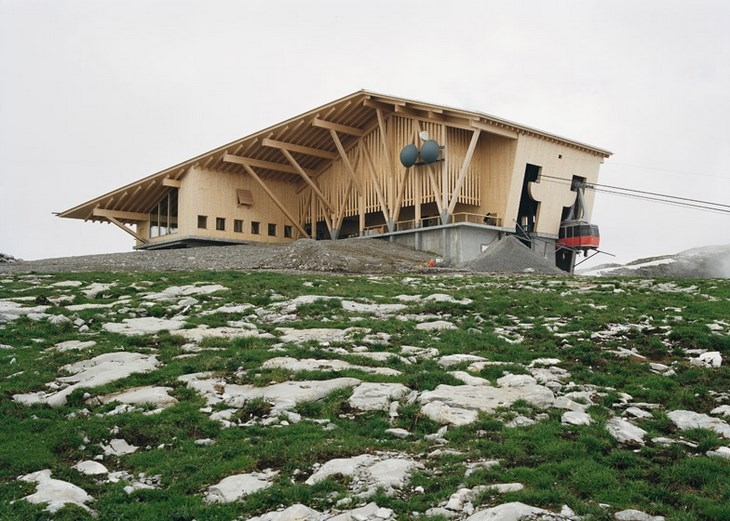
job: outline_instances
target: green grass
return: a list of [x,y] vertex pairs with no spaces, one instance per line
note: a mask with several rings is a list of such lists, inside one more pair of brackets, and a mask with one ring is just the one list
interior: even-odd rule
[[[730,519],[730,462],[704,455],[730,442],[707,430],[678,431],[666,414],[673,409],[687,409],[706,414],[729,399],[718,394],[730,390],[729,364],[711,369],[690,365],[685,349],[717,351],[730,361],[730,328],[714,333],[707,325],[728,320],[730,281],[658,281],[524,277],[382,275],[378,277],[204,271],[187,273],[4,275],[0,278],[0,299],[16,299],[25,306],[48,306],[45,313],[83,320],[90,329],[81,335],[73,322],[54,326],[46,319],[20,318],[0,325],[0,366],[0,520],[47,519],[42,506],[18,500],[34,491],[34,485],[16,480],[17,476],[49,468],[55,477],[79,485],[93,496],[97,519],[143,520],[226,520],[250,517],[300,502],[323,512],[353,495],[348,477],[333,477],[311,487],[303,483],[318,463],[365,454],[395,453],[418,460],[424,467],[414,472],[407,487],[391,497],[380,491],[372,499],[404,519],[438,505],[463,486],[519,482],[526,488],[502,495],[484,491],[476,500],[477,509],[514,500],[558,511],[563,504],[592,519],[611,519],[611,511],[634,508],[675,521]],[[594,423],[579,427],[561,424],[562,410],[541,410],[522,400],[493,414],[480,413],[475,424],[447,429],[445,446],[425,438],[441,427],[424,415],[418,403],[402,403],[394,419],[385,411],[363,412],[350,408],[350,389],[334,391],[321,401],[300,403],[294,410],[303,420],[266,426],[271,404],[263,399],[250,400],[231,417],[235,427],[225,428],[205,411],[206,400],[178,379],[188,373],[209,372],[231,384],[263,387],[278,382],[354,377],[364,381],[399,382],[418,392],[461,383],[449,371],[468,369],[468,363],[445,369],[435,359],[416,358],[407,363],[395,359],[403,346],[438,349],[439,355],[470,353],[498,363],[473,374],[493,383],[505,374],[529,374],[528,363],[537,358],[558,358],[569,373],[564,382],[596,390],[588,411]],[[366,328],[348,340],[327,345],[281,343],[277,338],[205,339],[200,352],[187,352],[187,341],[171,332],[132,337],[104,332],[102,324],[136,316],[171,318],[181,311],[171,302],[150,302],[144,295],[187,284],[219,284],[228,289],[195,297],[199,302],[185,312],[186,327],[219,327],[242,319],[277,337],[279,327]],[[64,407],[18,405],[12,395],[43,390],[65,365],[121,349],[156,355],[161,364],[154,372],[133,375],[97,388],[75,390]],[[281,323],[256,310],[275,310],[275,303],[304,295],[339,297],[366,303],[397,303],[396,295],[426,295],[443,292],[472,303],[412,301],[404,312],[384,317],[344,312],[340,299],[321,299],[300,307]],[[101,445],[115,436],[141,448],[136,454],[102,459],[109,469],[160,476],[161,488],[125,494],[124,483],[106,483],[72,470],[74,463],[102,455]],[[695,443],[696,449],[680,445],[621,446],[606,432],[605,421],[620,412],[624,392],[634,401],[655,404],[651,417],[637,422],[651,438],[663,436]],[[116,405],[87,404],[87,392],[94,396],[146,385],[170,386],[179,403],[155,415],[139,412],[107,416]],[[270,488],[228,505],[204,503],[203,492],[228,475],[272,468],[280,472]],[[380,376],[354,368],[338,372],[261,369],[263,361],[276,357],[342,359],[359,366],[398,369],[400,376]],[[429,314],[457,325],[457,330],[421,332],[407,315]],[[59,352],[47,349],[57,343],[78,338],[97,342],[85,351]],[[91,514],[69,505],[53,517],[58,520],[90,520]],[[395,355],[382,363],[356,355],[362,347]],[[504,422],[518,414],[537,420],[534,425],[509,429]],[[208,313],[222,306],[247,303],[256,306],[242,313]],[[494,459],[501,464],[464,476],[469,464]],[[675,376],[663,376],[650,371],[650,361],[673,366]],[[114,303],[114,307],[71,311],[65,305]],[[95,296],[85,296],[83,289],[92,282],[111,285]],[[412,435],[405,441],[385,433],[390,426],[407,429]],[[613,336],[603,335],[615,324],[640,325]],[[619,348],[634,350],[640,356],[623,358],[610,353]],[[389,335],[375,346],[365,343],[369,333]],[[522,336],[516,344],[503,338],[502,329]],[[80,288],[53,285],[66,280],[81,281]],[[666,291],[665,282],[690,291]],[[215,441],[209,446],[194,443],[204,437]],[[449,452],[427,457],[437,448]]]

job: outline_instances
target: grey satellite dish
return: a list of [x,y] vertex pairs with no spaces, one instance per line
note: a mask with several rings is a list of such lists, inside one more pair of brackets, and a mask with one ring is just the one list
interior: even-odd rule
[[421,158],[424,162],[428,164],[436,162],[438,159],[440,148],[438,144],[435,140],[428,140],[421,146]]
[[400,160],[404,167],[408,168],[414,165],[418,158],[418,148],[413,144],[409,144],[402,149],[400,153]]

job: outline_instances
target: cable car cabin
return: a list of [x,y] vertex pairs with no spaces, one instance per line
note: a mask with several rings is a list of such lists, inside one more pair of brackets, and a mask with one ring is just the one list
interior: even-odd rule
[[585,250],[598,248],[600,239],[598,226],[585,221],[571,220],[573,221],[563,221],[560,227],[557,245],[568,248]]

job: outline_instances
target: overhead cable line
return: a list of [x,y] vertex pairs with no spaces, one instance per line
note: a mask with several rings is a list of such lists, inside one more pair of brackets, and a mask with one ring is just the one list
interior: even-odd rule
[[[730,214],[730,205],[660,193],[640,190],[596,183],[587,183],[583,186],[587,189],[591,189],[597,192],[662,203],[701,210]],[[549,182],[554,182],[564,184],[572,184],[574,180],[561,177],[542,175],[539,177]]]

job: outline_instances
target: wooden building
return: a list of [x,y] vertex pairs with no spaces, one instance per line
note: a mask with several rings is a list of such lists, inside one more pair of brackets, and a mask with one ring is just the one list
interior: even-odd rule
[[[359,91],[58,213],[60,217],[112,223],[136,239],[136,248],[149,249],[216,243],[283,242],[302,238],[335,239],[346,237],[382,236],[418,249],[434,251],[454,261],[470,260],[502,233],[517,233],[530,240],[534,250],[553,257],[560,226],[577,200],[576,185],[596,183],[600,165],[611,152],[484,114],[368,92]],[[409,153],[421,151],[412,166],[405,168],[400,156],[407,144]],[[592,192],[585,195],[586,218],[590,218]]]

